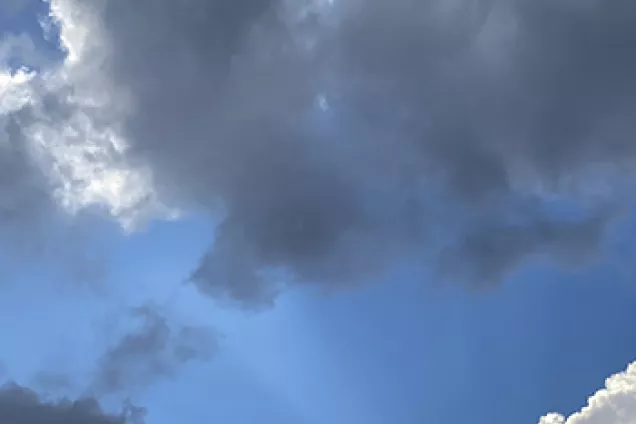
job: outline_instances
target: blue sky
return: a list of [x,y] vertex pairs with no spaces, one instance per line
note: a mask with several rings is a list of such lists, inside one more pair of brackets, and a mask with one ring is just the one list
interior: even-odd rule
[[[218,87],[197,80],[213,80],[216,56],[199,61],[198,41],[185,30],[167,25],[162,14],[188,17],[189,26],[204,25],[185,8],[174,12],[161,0],[156,16],[143,21],[144,8],[113,1],[102,8],[79,0],[29,1],[16,12],[0,11],[0,48],[0,83],[0,123],[6,128],[0,165],[10,170],[0,176],[1,210],[16,213],[2,222],[0,305],[0,377],[36,391],[40,401],[64,409],[58,398],[96,397],[113,414],[126,399],[147,409],[146,424],[213,422],[232,424],[458,423],[629,424],[635,419],[636,391],[628,366],[636,357],[636,340],[630,336],[636,317],[636,296],[631,265],[633,216],[613,212],[631,208],[621,188],[631,185],[602,167],[620,160],[594,145],[575,144],[598,153],[601,160],[575,157],[592,170],[582,174],[555,150],[551,162],[523,156],[525,145],[504,158],[510,191],[497,184],[498,172],[472,172],[486,157],[457,141],[457,153],[435,144],[424,148],[449,170],[418,162],[407,132],[432,126],[431,140],[449,129],[433,126],[453,108],[460,128],[467,111],[447,99],[454,89],[498,68],[506,50],[490,38],[486,54],[477,48],[491,30],[506,35],[498,21],[475,38],[475,55],[490,60],[484,69],[444,62],[458,73],[470,68],[470,79],[435,79],[444,95],[411,80],[419,61],[398,68],[402,32],[392,39],[391,65],[372,65],[377,58],[358,45],[355,79],[328,60],[306,68],[305,55],[278,57],[274,67],[259,54],[280,36],[264,19],[251,35],[262,34],[237,53],[219,103],[206,97]],[[327,13],[332,3],[309,2],[318,12],[319,30],[303,22],[303,14],[290,5],[289,31],[303,41],[321,43],[321,34],[348,16]],[[281,135],[307,86],[316,83],[310,107],[293,116],[291,129],[300,135],[308,126],[310,161],[298,147],[267,139],[272,127]],[[396,13],[407,27],[411,19],[369,0],[369,22],[361,18],[354,30],[378,29]],[[179,338],[179,329],[202,329],[201,339],[214,338],[211,355]],[[609,394],[580,415],[574,415],[616,373],[625,393],[608,384]],[[272,281],[258,277],[260,269],[286,268],[278,296],[269,297]],[[405,113],[373,108],[378,92],[406,107]],[[256,132],[268,145],[242,144],[235,134],[250,136],[252,122],[265,123]],[[564,65],[545,65],[542,84],[579,57],[562,56]],[[528,105],[524,110],[548,139],[554,130]],[[595,25],[612,12],[598,6],[596,12],[576,10]],[[404,93],[424,87],[435,101],[423,104]],[[164,323],[171,329],[157,346],[145,338]],[[545,108],[561,106],[566,95],[552,97],[538,88]],[[490,123],[477,128],[490,136],[511,128]],[[422,107],[433,123],[408,121]],[[366,77],[406,84],[366,86]],[[497,112],[523,128],[525,120],[496,108]],[[555,18],[537,12],[521,24]],[[115,388],[104,379],[111,374],[125,376]],[[615,88],[601,83],[589,90],[595,95]],[[506,77],[500,83],[509,88],[524,80]],[[343,44],[363,39],[337,33]],[[503,233],[482,240],[484,228]],[[440,272],[432,258],[453,266]],[[577,134],[567,115],[562,128]],[[550,52],[530,30],[528,39]],[[138,41],[138,58],[125,49]],[[551,171],[564,177],[552,188]],[[507,88],[494,92],[505,105]],[[149,308],[139,318],[130,312],[140,307]],[[493,10],[494,21],[511,11]],[[17,38],[31,40],[34,48],[18,43]],[[476,88],[473,96],[491,107]],[[58,424],[44,419],[23,424]],[[500,144],[478,145],[490,152]],[[445,246],[449,234],[459,245]],[[8,130],[19,124],[19,138]],[[228,39],[218,30],[219,46]],[[210,140],[232,138],[227,145]],[[174,41],[177,53],[167,54]]]
[[[174,377],[136,394],[135,400],[149,409],[148,422],[194,421],[308,423],[466,422],[533,422],[546,411],[572,412],[580,408],[582,400],[594,393],[605,377],[620,370],[632,360],[636,344],[627,336],[635,318],[636,294],[627,281],[617,277],[607,265],[569,275],[552,269],[530,268],[498,290],[472,293],[449,287],[422,289],[421,280],[428,278],[423,270],[401,269],[384,282],[359,289],[328,294],[302,289],[284,296],[276,307],[265,312],[245,314],[217,305],[184,288],[179,290],[171,308],[177,316],[218,326],[224,335],[220,350],[210,362],[187,365]],[[163,303],[171,294],[174,281],[192,266],[193,253],[176,250],[180,238],[199,239],[203,251],[209,225],[199,222],[153,225],[147,232],[114,242],[117,246],[108,283],[114,293],[105,294],[90,287],[74,288],[41,275],[27,275],[3,287],[2,309],[4,319],[15,324],[3,327],[3,364],[9,377],[29,384],[40,371],[54,369],[81,380],[98,354],[104,321],[126,305],[150,299]],[[65,393],[64,388],[53,389],[53,394]]]

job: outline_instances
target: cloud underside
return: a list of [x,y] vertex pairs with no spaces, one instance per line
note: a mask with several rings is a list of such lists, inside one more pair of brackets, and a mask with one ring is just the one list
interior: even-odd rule
[[41,399],[35,392],[15,384],[8,384],[0,388],[0,422],[9,424],[143,424],[143,410],[133,406],[129,406],[121,414],[110,414],[103,411],[96,400],[89,398],[76,401],[66,400],[51,402]]
[[605,388],[598,391],[589,398],[587,406],[567,417],[556,413],[549,414],[541,418],[539,424],[630,424],[636,421],[636,363],[631,363],[627,369],[608,378],[605,383]]
[[[0,76],[0,109],[5,130],[0,149],[3,223],[40,222],[54,210],[67,215],[93,209],[119,220],[129,231],[145,220],[194,213],[224,217],[207,252],[189,278],[204,292],[251,305],[269,303],[289,282],[347,285],[377,277],[398,258],[414,255],[449,279],[474,287],[494,285],[530,257],[545,256],[571,263],[592,257],[608,224],[629,201],[635,156],[636,62],[630,50],[636,40],[636,7],[632,1],[500,0],[394,0],[351,0],[327,1],[239,0],[127,1],[51,0],[52,22],[59,27],[61,47],[68,53],[65,61],[35,75],[26,70]],[[557,217],[552,208],[561,201],[574,207],[577,219]],[[276,284],[270,276],[283,270],[285,284]]]

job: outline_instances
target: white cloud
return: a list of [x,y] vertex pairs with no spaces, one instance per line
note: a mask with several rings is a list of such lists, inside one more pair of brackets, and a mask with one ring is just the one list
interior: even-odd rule
[[[104,40],[98,17],[100,2],[91,2],[90,7],[71,0],[50,0],[50,21],[43,24],[59,26],[60,48],[67,54],[63,61],[43,68],[37,73],[26,68],[11,71],[6,63],[9,58],[33,57],[35,47],[27,36],[6,36],[0,44],[0,119],[5,122],[19,120],[20,134],[19,148],[24,150],[25,161],[36,166],[45,178],[45,187],[40,187],[43,196],[50,196],[59,209],[73,215],[84,209],[98,207],[119,221],[126,230],[150,215],[171,215],[155,198],[151,171],[142,165],[132,166],[126,160],[127,143],[121,133],[121,123],[129,104],[125,91],[115,86],[104,71],[108,54],[108,45]],[[0,141],[4,144],[10,143],[7,133]]]
[[636,361],[624,371],[616,374],[608,378],[605,383],[605,388],[598,391],[588,399],[588,404],[579,411],[566,418],[562,415],[554,413],[548,414],[540,419],[539,424],[636,424]]
[[28,84],[35,74],[25,69],[20,69],[14,72],[7,69],[4,70],[0,69],[0,116],[9,113],[14,112],[18,110],[29,103],[31,99],[31,95]]

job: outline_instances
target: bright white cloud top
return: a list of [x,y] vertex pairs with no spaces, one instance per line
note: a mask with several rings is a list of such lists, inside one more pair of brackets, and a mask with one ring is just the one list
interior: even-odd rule
[[636,363],[631,363],[627,369],[608,378],[605,383],[605,388],[598,391],[589,398],[587,406],[567,418],[555,413],[549,414],[541,418],[539,424],[631,424],[636,423]]
[[[24,137],[19,148],[24,150],[20,158],[24,162],[14,166],[35,167],[46,180],[51,200],[68,213],[74,214],[83,209],[96,206],[104,208],[127,228],[131,227],[141,212],[140,204],[153,208],[151,175],[142,168],[134,168],[124,163],[126,144],[118,130],[126,105],[125,96],[114,87],[100,69],[105,63],[107,49],[102,44],[94,10],[84,12],[70,1],[51,1],[51,18],[54,24],[59,24],[61,48],[69,53],[61,63],[51,63],[38,72],[27,69],[2,70],[0,74],[0,115],[5,123],[11,120],[22,128],[19,133],[7,134],[3,141],[4,149],[16,148],[16,137]],[[43,196],[39,201],[46,202],[47,191],[33,191],[32,196]],[[31,203],[22,205],[28,207]]]

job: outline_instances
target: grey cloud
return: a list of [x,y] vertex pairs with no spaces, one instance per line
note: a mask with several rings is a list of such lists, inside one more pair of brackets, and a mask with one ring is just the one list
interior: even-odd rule
[[[345,37],[345,49],[359,73],[374,81],[391,81],[407,94],[399,98],[412,108],[425,107],[431,129],[421,134],[423,151],[438,161],[452,181],[472,181],[471,193],[506,186],[509,166],[521,163],[536,171],[540,178],[557,180],[599,162],[632,161],[634,153],[632,134],[636,62],[627,52],[636,39],[634,28],[634,4],[626,1],[608,2],[533,1],[519,0],[511,2],[483,1],[463,1],[452,17],[430,25],[431,37],[424,37],[416,18],[405,18],[407,11],[417,10],[416,2],[406,0],[397,2],[402,7],[373,0],[365,2],[360,15],[354,16]],[[458,19],[464,32],[452,28]],[[389,27],[381,26],[384,22],[395,23]],[[440,6],[443,2],[423,2]],[[369,64],[383,63],[381,68]]]
[[502,280],[507,274],[526,260],[543,256],[552,256],[565,265],[577,265],[594,257],[602,241],[605,228],[612,220],[609,214],[600,213],[592,218],[580,221],[553,221],[540,217],[525,223],[512,223],[502,220],[485,219],[478,223],[471,225],[466,232],[462,232],[458,241],[443,250],[440,263],[446,277],[464,282],[474,287],[488,287]]
[[[55,206],[52,192],[54,188],[44,171],[39,165],[33,154],[33,145],[29,142],[27,132],[29,128],[45,114],[40,111],[39,105],[33,102],[35,89],[23,84],[17,89],[5,80],[9,74],[5,72],[5,64],[16,56],[36,56],[35,47],[29,37],[25,35],[18,37],[5,36],[0,39],[0,74],[3,78],[0,89],[0,231],[5,239],[17,250],[23,251],[23,247],[33,251],[41,248],[41,244],[44,240],[43,235],[53,220],[58,220],[59,216]],[[61,106],[63,101],[58,100]]]
[[[485,225],[489,219],[467,220],[464,215],[503,217],[520,213],[519,202],[528,197],[540,200],[536,187],[586,203],[587,173],[605,165],[630,178],[634,157],[636,63],[629,51],[636,40],[636,10],[632,1],[498,0],[417,1],[341,0],[324,13],[300,14],[301,2],[206,0],[136,2],[113,0],[106,4],[102,22],[114,53],[106,68],[116,84],[130,90],[135,109],[125,122],[125,132],[132,145],[129,160],[151,165],[162,197],[185,207],[228,216],[216,232],[216,240],[191,277],[203,291],[251,304],[272,301],[282,286],[266,276],[269,270],[283,268],[292,281],[339,285],[354,283],[378,275],[400,255],[442,250],[442,265],[450,254],[455,267],[465,268],[467,284],[483,284],[484,278],[495,282],[523,258],[539,253],[563,255],[592,249],[602,238],[606,215],[592,216],[589,223],[565,225],[540,214],[521,229]],[[315,108],[317,95],[323,95],[329,109],[321,115]],[[446,248],[448,234],[464,243]],[[579,186],[573,195],[569,187],[572,180]]]
[[130,405],[126,406],[120,414],[112,414],[102,411],[97,401],[91,398],[87,398],[74,401],[66,399],[54,402],[43,399],[35,392],[27,388],[11,383],[0,387],[0,422],[14,424],[143,424],[143,409]]
[[45,176],[34,162],[28,152],[29,148],[22,133],[22,128],[28,118],[27,113],[21,111],[0,118],[0,125],[4,123],[4,131],[0,131],[0,230],[8,234],[21,234],[25,231],[34,234],[44,216],[54,217],[55,212],[51,197],[49,184]]
[[[77,194],[79,186],[88,187],[87,179],[95,180],[97,175],[74,175],[70,167],[79,164],[83,171],[94,169],[99,151],[89,144],[93,135],[87,127],[85,118],[90,117],[90,124],[100,130],[100,113],[88,107],[81,111],[74,102],[78,89],[51,78],[51,74],[31,76],[20,72],[7,73],[3,66],[6,57],[0,41],[0,234],[5,242],[0,248],[0,256],[10,256],[9,264],[17,264],[37,258],[40,264],[64,272],[71,281],[96,281],[106,273],[98,258],[92,259],[89,245],[95,226],[95,218],[105,214],[97,208],[87,209],[78,208],[70,213],[64,202],[69,203],[64,190],[69,189]],[[88,146],[82,151],[81,145]]]
[[143,388],[161,379],[174,377],[180,366],[188,362],[207,359],[216,351],[217,338],[215,333],[208,328],[191,326],[181,326],[169,325],[166,318],[154,307],[147,306],[135,309],[132,313],[142,321],[141,327],[125,335],[100,358],[93,384],[89,389],[89,393],[106,394]]
[[99,271],[97,260],[89,264],[87,234],[64,216],[54,198],[55,186],[32,156],[31,151],[33,147],[25,137],[24,130],[36,121],[34,108],[26,107],[19,110],[0,117],[0,234],[6,243],[0,251],[0,256],[7,257],[10,264],[23,264],[37,258],[41,265],[53,268],[61,266],[61,270],[73,281],[97,281]]

